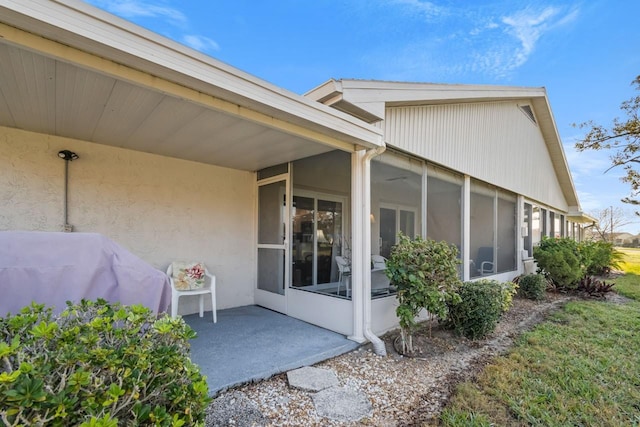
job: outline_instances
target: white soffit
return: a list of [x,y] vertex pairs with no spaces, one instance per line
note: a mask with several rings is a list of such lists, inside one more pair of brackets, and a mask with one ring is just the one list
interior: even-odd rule
[[253,170],[335,149],[350,151],[362,147],[375,147],[383,144],[381,131],[348,115],[287,91],[79,1],[0,0],[0,125],[67,137],[246,170]]

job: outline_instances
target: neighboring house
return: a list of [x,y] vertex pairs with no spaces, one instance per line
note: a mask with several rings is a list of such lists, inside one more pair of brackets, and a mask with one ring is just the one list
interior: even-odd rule
[[[459,246],[462,279],[486,276],[506,281],[523,272],[523,264],[542,235],[581,237],[581,222],[592,222],[582,213],[544,89],[344,80],[327,82],[301,97],[78,1],[0,0],[0,230],[60,230],[63,223],[64,165],[56,153],[67,148],[80,156],[69,164],[68,217],[76,232],[101,232],[161,270],[174,260],[201,260],[216,274],[219,308],[257,304],[347,335],[360,343],[397,325],[394,295],[379,264],[371,264],[371,254],[387,256],[400,231],[411,236],[422,235]],[[184,312],[196,312],[195,300]],[[342,256],[347,264],[339,265],[335,257]]]
[[614,233],[613,236],[613,242],[615,246],[630,246],[633,244],[633,240],[637,237],[627,232],[623,232],[621,233]]
[[[609,242],[613,242],[614,246],[631,247],[638,247],[639,243],[639,236],[626,232],[619,233],[613,233],[613,237],[609,233],[605,233],[605,240]],[[603,236],[592,228],[585,228],[584,239],[588,240],[599,241],[603,241]]]

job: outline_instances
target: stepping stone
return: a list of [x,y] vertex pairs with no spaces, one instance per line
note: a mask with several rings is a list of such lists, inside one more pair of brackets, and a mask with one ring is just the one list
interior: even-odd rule
[[336,374],[331,370],[313,367],[305,367],[287,372],[287,378],[290,386],[296,388],[306,391],[315,392],[323,390],[327,388],[337,386],[338,384],[338,380]]
[[349,389],[345,387],[331,387],[319,392],[312,396],[313,401],[315,405],[317,414],[322,417],[325,417],[335,421],[348,422],[357,421],[361,419],[372,415],[372,406],[366,395],[362,392]]
[[264,426],[268,426],[268,419],[260,411],[257,404],[251,400],[242,392],[234,391],[217,398],[211,403],[207,409],[205,419],[205,426],[209,427],[218,426],[255,427]]

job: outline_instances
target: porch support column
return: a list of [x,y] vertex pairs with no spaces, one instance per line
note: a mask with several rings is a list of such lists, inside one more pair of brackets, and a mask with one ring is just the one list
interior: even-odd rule
[[363,219],[365,216],[369,219],[369,214],[364,211],[365,203],[365,198],[370,196],[363,194],[364,164],[365,150],[360,150],[352,153],[351,160],[351,211],[352,215],[351,264],[351,291],[353,315],[353,333],[347,338],[360,343],[367,341],[364,335],[364,279],[365,273],[364,268],[365,264],[363,247],[364,245],[364,230]]
[[463,264],[463,280],[470,280],[470,252],[471,248],[470,229],[471,209],[470,202],[470,177],[465,174],[463,188],[463,213],[462,217],[463,225],[462,229],[463,233],[462,238],[463,252],[462,256]]
[[[516,217],[517,225],[516,229],[517,241],[516,249],[517,253],[517,258],[518,274],[522,274],[524,270],[524,243],[525,237],[524,232],[525,228],[524,221],[524,205],[525,203],[523,195],[517,195],[517,212]],[[532,217],[528,220],[532,221]]]

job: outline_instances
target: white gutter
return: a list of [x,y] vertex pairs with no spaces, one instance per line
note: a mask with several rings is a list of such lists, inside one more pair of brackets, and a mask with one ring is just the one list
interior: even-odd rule
[[386,146],[379,147],[367,150],[363,159],[363,169],[362,174],[364,179],[362,183],[364,219],[362,219],[363,233],[363,264],[365,272],[363,275],[363,288],[364,296],[363,300],[364,304],[363,309],[364,331],[364,335],[372,344],[376,355],[383,356],[387,355],[385,343],[371,331],[371,274],[367,266],[371,266],[371,225],[369,220],[371,207],[371,195],[370,162],[372,158],[381,154],[386,150]]

